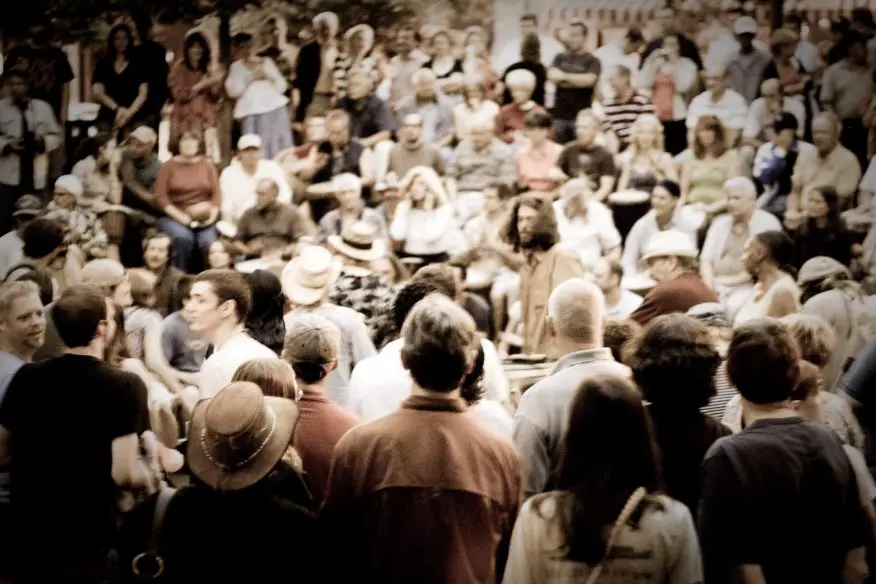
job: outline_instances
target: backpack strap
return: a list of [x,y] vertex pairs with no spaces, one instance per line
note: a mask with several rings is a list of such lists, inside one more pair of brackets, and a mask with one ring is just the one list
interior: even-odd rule
[[159,552],[163,524],[168,507],[173,498],[176,494],[177,490],[166,485],[163,485],[157,496],[151,531],[146,550],[135,557],[132,561],[131,568],[134,575],[138,580],[143,582],[156,580],[163,574],[165,566],[164,561]]

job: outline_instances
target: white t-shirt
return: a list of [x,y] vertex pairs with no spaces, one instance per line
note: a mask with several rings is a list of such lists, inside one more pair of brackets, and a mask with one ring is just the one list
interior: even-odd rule
[[24,244],[17,231],[14,230],[0,237],[0,283],[4,280],[10,268],[21,262],[24,258],[23,248]]
[[[769,114],[766,101],[762,98],[758,98],[751,103],[746,119],[745,125],[743,131],[743,137],[747,138],[756,139],[760,137],[766,127],[771,126],[774,120]],[[785,96],[782,107],[783,112],[792,114],[797,120],[799,125],[798,135],[802,137],[805,128],[806,118],[805,105],[799,100]]]
[[726,129],[740,130],[744,128],[748,111],[748,105],[744,97],[731,89],[727,89],[719,101],[714,102],[711,93],[707,91],[702,93],[693,99],[689,107],[687,119],[687,129],[693,129],[697,126],[699,119],[705,116],[715,116],[720,120]]
[[222,201],[222,218],[227,221],[231,221],[236,225],[245,212],[256,205],[256,189],[259,182],[264,179],[270,179],[275,181],[279,187],[278,202],[290,204],[292,200],[291,191],[285,173],[278,163],[270,160],[260,160],[254,176],[249,175],[243,168],[239,161],[235,161],[223,170],[220,176],[220,189]]
[[626,319],[644,302],[642,297],[628,290],[622,290],[619,302],[613,306],[606,305],[604,310],[606,318],[619,319]]
[[576,218],[570,221],[564,214],[564,202],[561,200],[554,203],[554,209],[561,241],[580,255],[582,263],[587,269],[592,268],[599,260],[606,251],[621,245],[622,239],[614,223],[612,212],[607,206],[596,201],[589,201],[586,219]]
[[[860,191],[867,191],[872,193],[876,193],[876,157],[872,158],[864,175],[860,183]],[[2,245],[3,238],[0,238],[0,245]]]
[[231,337],[219,347],[216,347],[213,353],[204,363],[201,370],[201,398],[206,399],[214,396],[228,385],[240,366],[252,360],[278,357],[273,351],[253,339],[243,331]]

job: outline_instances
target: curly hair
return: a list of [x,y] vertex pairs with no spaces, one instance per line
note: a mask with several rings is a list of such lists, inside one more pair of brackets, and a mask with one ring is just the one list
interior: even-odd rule
[[678,314],[660,316],[652,322],[631,348],[627,362],[633,373],[633,378],[640,388],[644,397],[654,407],[675,410],[698,409],[706,405],[716,393],[714,377],[722,360],[707,327],[690,316]]
[[833,327],[822,317],[812,314],[797,313],[785,316],[778,321],[787,326],[791,334],[797,342],[801,355],[801,359],[810,363],[822,369],[829,363],[837,343],[836,333]]
[[610,349],[615,360],[620,363],[626,363],[632,346],[635,341],[643,333],[643,328],[635,321],[628,319],[624,320],[614,319],[607,319],[603,333],[603,344]]
[[536,194],[524,194],[513,201],[508,219],[501,232],[502,239],[511,246],[518,253],[523,247],[518,229],[518,216],[520,207],[524,206],[536,210],[539,214],[539,229],[533,240],[533,246],[544,251],[548,250],[560,241],[559,233],[555,214],[550,200]]

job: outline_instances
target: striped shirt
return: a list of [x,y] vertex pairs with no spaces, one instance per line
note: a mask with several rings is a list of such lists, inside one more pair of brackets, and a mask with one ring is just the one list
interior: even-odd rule
[[640,115],[655,114],[656,110],[648,97],[635,91],[631,98],[625,101],[617,100],[607,100],[604,104],[604,115],[603,130],[611,131],[618,137],[622,150],[629,144],[630,130],[632,125]]

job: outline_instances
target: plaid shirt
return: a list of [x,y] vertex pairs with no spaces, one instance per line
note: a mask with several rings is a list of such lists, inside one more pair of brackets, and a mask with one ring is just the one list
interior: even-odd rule
[[353,272],[345,269],[335,283],[329,297],[330,303],[349,308],[364,315],[371,337],[376,346],[380,346],[379,342],[386,333],[386,316],[391,314],[391,308],[394,301],[395,293],[391,286],[386,283],[382,276],[374,272],[362,273]]

